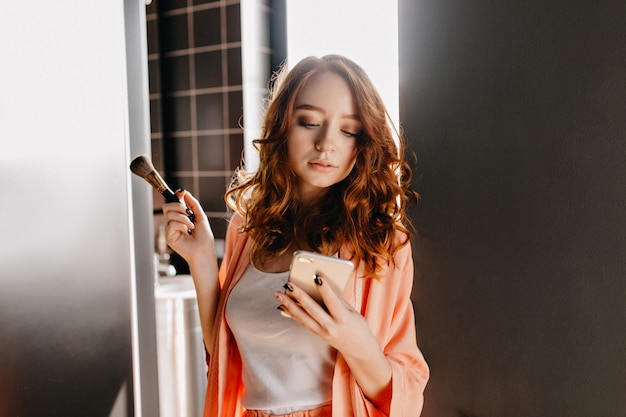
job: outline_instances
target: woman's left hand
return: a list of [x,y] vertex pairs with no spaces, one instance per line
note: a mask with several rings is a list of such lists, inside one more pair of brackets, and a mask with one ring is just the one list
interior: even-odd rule
[[320,337],[344,355],[357,357],[368,356],[369,352],[378,345],[365,319],[346,301],[341,298],[325,281],[324,277],[320,277],[322,285],[318,285],[319,290],[326,307],[326,310],[321,306],[301,288],[295,284],[289,283],[290,287],[286,288],[284,293],[280,292],[276,293],[276,297],[281,304],[283,314],[295,320]]
[[392,370],[389,362],[369,327],[364,317],[334,291],[329,284],[324,282],[324,277],[320,277],[321,281],[317,282],[326,310],[321,306],[302,289],[295,284],[291,283],[286,287],[285,293],[279,291],[275,295],[280,303],[279,308],[283,314],[293,319],[320,337],[340,352],[366,397],[384,411],[389,412],[392,385]]

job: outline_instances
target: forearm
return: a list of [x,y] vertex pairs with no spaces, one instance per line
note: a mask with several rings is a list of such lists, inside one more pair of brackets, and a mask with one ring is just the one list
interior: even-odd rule
[[217,258],[214,251],[198,259],[188,261],[197,296],[198,307],[204,343],[207,349],[211,349],[213,332],[213,326],[219,297],[220,285],[219,287]]
[[392,368],[388,359],[376,344],[375,349],[370,349],[360,354],[345,356],[344,357],[356,381],[366,398],[379,408],[386,414],[389,414],[390,403],[392,388]]

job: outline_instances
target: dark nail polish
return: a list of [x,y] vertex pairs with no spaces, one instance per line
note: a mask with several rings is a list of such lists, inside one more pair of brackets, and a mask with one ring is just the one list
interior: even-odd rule
[[188,235],[192,235],[192,230],[190,229],[187,230]]
[[195,216],[191,210],[187,207],[186,210],[187,216],[188,214],[188,219],[193,223],[195,219]]
[[284,307],[281,305],[280,305],[276,308],[279,310],[283,312],[285,311]]
[[183,188],[179,188],[178,190],[177,188],[177,192],[181,193],[185,191]]
[[315,275],[314,281],[316,285],[321,286],[322,284],[322,279],[317,275]]
[[289,283],[285,283],[283,287],[285,290],[292,291],[294,290],[291,284]]

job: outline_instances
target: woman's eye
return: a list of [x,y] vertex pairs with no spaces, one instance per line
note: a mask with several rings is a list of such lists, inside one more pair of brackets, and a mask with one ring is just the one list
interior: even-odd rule
[[358,133],[354,133],[350,131],[344,130],[342,130],[342,133],[347,136],[350,137],[357,137],[358,135]]
[[300,120],[302,121],[299,121],[299,125],[303,127],[310,128],[318,127],[320,125],[318,124],[312,123],[304,121]]

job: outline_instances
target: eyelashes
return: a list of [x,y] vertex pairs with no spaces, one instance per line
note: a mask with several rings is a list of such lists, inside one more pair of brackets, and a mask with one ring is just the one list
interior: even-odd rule
[[[313,129],[321,126],[317,123],[312,123],[304,120],[298,120],[298,125],[305,128],[309,129]],[[354,132],[347,130],[341,130],[341,133],[348,137],[352,137],[357,138],[360,134],[360,132]]]
[[311,123],[301,120],[299,122],[298,120],[298,125],[303,126],[301,127],[312,128],[318,127],[320,126],[319,124]]

